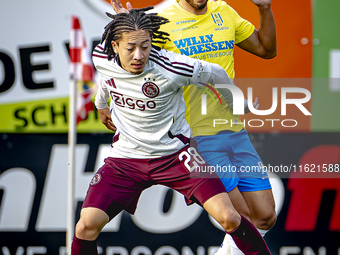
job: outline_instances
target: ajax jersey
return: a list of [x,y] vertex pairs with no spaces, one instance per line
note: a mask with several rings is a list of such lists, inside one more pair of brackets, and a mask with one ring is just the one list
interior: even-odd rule
[[[95,102],[97,109],[103,109],[108,107],[109,96],[111,99],[110,107],[112,120],[117,128],[116,134],[114,137],[110,156],[118,158],[150,158],[164,156],[177,152],[187,144],[191,135],[191,131],[184,115],[186,108],[182,92],[182,86],[193,84],[204,87],[206,83],[220,84],[222,80],[229,85],[234,83],[220,66],[164,50],[158,51],[152,49],[142,74],[132,74],[121,68],[115,59],[108,61],[107,56],[103,51],[103,45],[98,45],[93,52],[93,62],[100,76],[101,80]],[[230,91],[226,89],[219,89],[225,101],[232,105],[232,96]]]

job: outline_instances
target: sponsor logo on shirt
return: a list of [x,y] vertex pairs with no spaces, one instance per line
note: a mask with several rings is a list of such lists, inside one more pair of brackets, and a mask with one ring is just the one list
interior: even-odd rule
[[196,22],[196,20],[194,19],[190,20],[188,20],[180,21],[176,22],[176,25],[178,25],[190,23]]
[[127,108],[131,109],[132,110],[136,109],[142,111],[148,110],[156,108],[156,102],[154,101],[147,101],[133,98],[127,97],[122,94],[112,91],[110,91],[111,98],[116,106]]
[[213,34],[207,34],[209,35],[205,35],[194,37],[185,38],[174,41],[173,41],[176,46],[180,51],[181,54],[189,56],[193,55],[207,52],[211,52],[225,50],[230,50],[234,49],[234,40],[215,42],[213,40]]
[[111,87],[116,88],[116,86],[113,78],[110,79],[105,81],[105,83],[109,85]]

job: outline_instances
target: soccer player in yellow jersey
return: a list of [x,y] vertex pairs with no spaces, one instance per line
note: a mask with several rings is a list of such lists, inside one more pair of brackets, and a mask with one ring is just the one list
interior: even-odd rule
[[[242,172],[241,167],[257,167],[261,170],[262,162],[250,141],[247,133],[239,117],[232,114],[232,108],[224,103],[220,105],[212,91],[199,89],[193,86],[184,88],[183,91],[187,106],[186,116],[198,145],[199,150],[209,164],[216,167],[228,166],[231,170],[236,169],[237,175],[231,171],[223,172],[217,172],[226,188],[233,204],[239,213],[251,220],[263,236],[274,224],[276,220],[275,204],[268,176],[260,171],[256,173]],[[168,18],[171,22],[162,26],[162,30],[169,33],[171,41],[167,41],[162,47],[168,50],[221,65],[231,78],[235,77],[233,52],[235,45],[262,58],[273,58],[276,54],[276,29],[271,7],[271,0],[250,0],[258,6],[260,18],[260,28],[256,29],[250,22],[239,16],[237,12],[225,2],[220,0],[215,1],[201,0],[177,0],[174,4],[161,11],[159,15]],[[229,248],[232,254],[241,254],[228,234],[217,254],[225,254]],[[125,10],[118,0],[112,0],[112,5],[116,12],[128,11],[131,7],[130,3]],[[233,120],[233,125],[212,125],[214,119],[222,119]],[[202,114],[202,94],[206,95],[206,114]]]

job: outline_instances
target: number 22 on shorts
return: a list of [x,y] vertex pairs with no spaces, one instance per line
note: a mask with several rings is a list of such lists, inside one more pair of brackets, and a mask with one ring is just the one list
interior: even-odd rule
[[[201,155],[200,155],[195,147],[190,147],[186,150],[188,151],[182,151],[178,156],[180,161],[183,161],[184,159],[184,164],[187,169],[191,172],[197,168],[200,164],[204,164],[206,163]],[[190,166],[191,164],[191,168]]]

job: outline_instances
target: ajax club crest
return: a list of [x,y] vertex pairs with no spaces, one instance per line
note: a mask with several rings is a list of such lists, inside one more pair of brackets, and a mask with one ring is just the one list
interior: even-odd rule
[[159,90],[158,86],[154,83],[150,81],[147,82],[146,82],[142,85],[142,89],[143,93],[146,97],[153,98],[157,96],[158,96],[159,92]]
[[102,177],[100,173],[97,173],[97,175],[96,173],[91,181],[90,185],[95,185],[99,183],[101,181]]

